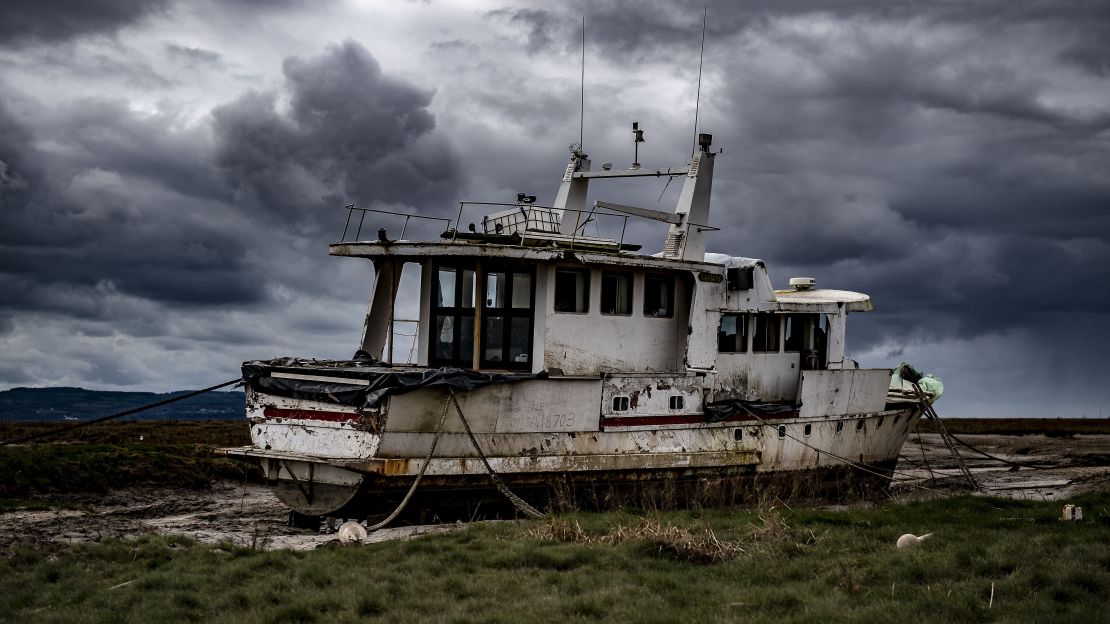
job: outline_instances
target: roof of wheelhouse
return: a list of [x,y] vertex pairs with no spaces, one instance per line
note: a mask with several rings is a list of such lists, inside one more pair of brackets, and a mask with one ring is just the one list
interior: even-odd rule
[[533,247],[488,243],[477,243],[446,240],[442,241],[368,241],[335,243],[330,246],[330,256],[360,257],[373,259],[391,257],[414,261],[426,258],[445,258],[458,257],[492,259],[513,259],[543,262],[556,262],[565,261],[614,266],[680,270],[722,272],[726,267],[721,264],[634,254],[555,247]]

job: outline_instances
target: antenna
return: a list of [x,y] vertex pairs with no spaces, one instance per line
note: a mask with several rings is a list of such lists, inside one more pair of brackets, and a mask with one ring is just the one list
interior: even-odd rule
[[584,142],[584,84],[585,62],[585,16],[582,17],[581,40],[581,67],[580,90],[580,127],[579,150],[582,151]]
[[638,150],[639,144],[646,141],[643,137],[644,131],[639,128],[638,122],[633,122],[632,127],[632,131],[634,135],[634,148],[635,152],[634,157],[634,161],[631,166],[631,169],[636,170],[641,168],[638,157]]
[[694,125],[694,140],[691,152],[692,158],[696,150],[698,141],[698,120],[700,105],[700,92],[702,80],[702,70],[704,58],[704,51],[705,37],[707,18],[707,3],[703,8],[703,26],[701,40],[701,50],[699,60],[699,68]]

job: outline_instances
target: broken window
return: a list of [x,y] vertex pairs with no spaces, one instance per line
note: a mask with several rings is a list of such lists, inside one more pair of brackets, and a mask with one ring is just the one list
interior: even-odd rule
[[754,326],[752,348],[752,352],[779,352],[779,330],[780,318],[778,315],[767,313],[754,314],[755,319]]
[[602,271],[601,313],[607,315],[631,315],[632,309],[633,282],[631,273]]
[[672,317],[674,310],[674,279],[673,275],[647,274],[644,278],[644,300],[643,311],[645,317]]
[[590,275],[589,271],[572,269],[557,269],[555,277],[555,297],[554,306],[556,312],[586,313],[589,309],[589,287]]
[[742,353],[747,352],[748,334],[748,314],[722,314],[718,332],[718,351],[722,353]]

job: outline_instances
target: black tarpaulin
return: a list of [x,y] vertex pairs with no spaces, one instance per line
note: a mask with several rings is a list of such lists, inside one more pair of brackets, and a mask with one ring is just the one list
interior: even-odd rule
[[[395,369],[379,366],[362,366],[354,362],[336,362],[326,366],[315,361],[305,366],[300,360],[284,359],[246,362],[242,366],[243,377],[250,387],[263,393],[290,398],[318,401],[361,408],[375,409],[389,396],[413,391],[422,388],[439,386],[462,390],[471,390],[498,383],[510,383],[545,378],[547,373],[486,373],[457,368],[446,367],[435,369]],[[305,376],[329,377],[329,381],[271,376],[274,371]]]
[[704,404],[704,414],[707,422],[721,422],[737,414],[746,414],[754,419],[777,418],[796,415],[798,410],[794,405],[783,403],[766,403],[733,399],[714,402]]

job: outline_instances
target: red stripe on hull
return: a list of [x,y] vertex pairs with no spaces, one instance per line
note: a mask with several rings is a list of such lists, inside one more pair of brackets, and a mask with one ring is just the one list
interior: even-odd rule
[[332,422],[344,422],[358,419],[358,415],[353,413],[330,411],[323,411],[296,409],[285,409],[273,407],[266,407],[264,410],[264,416],[268,418],[282,418],[304,420],[312,420]]

